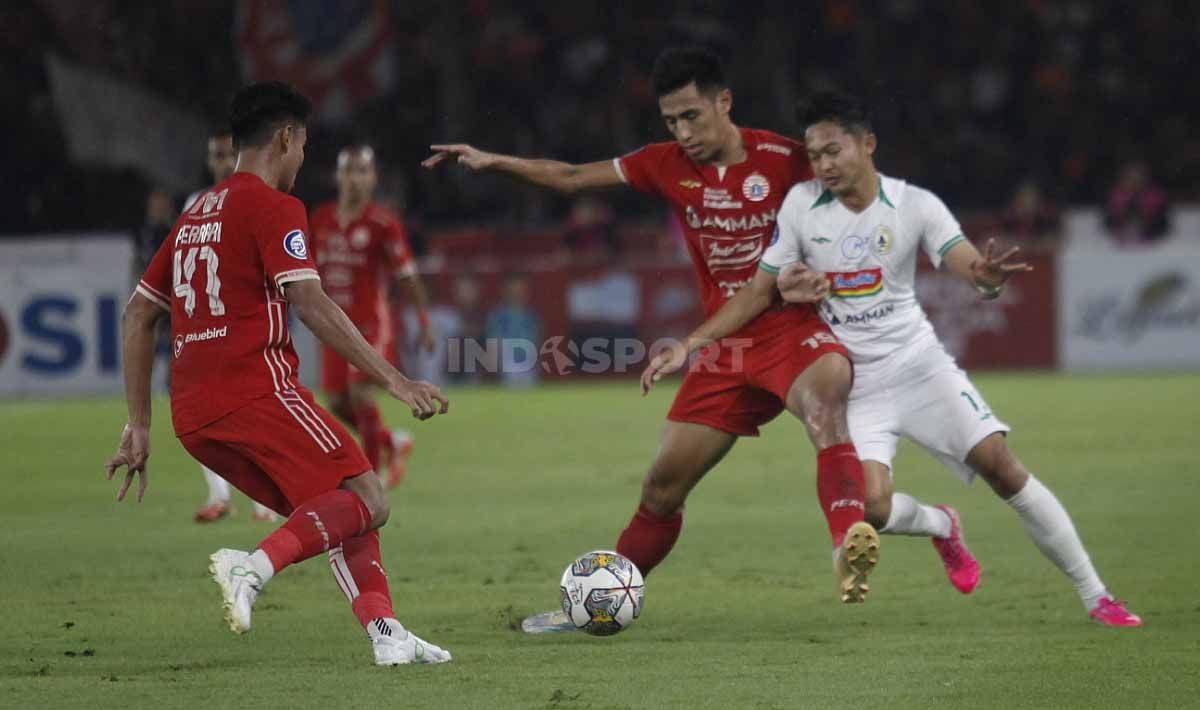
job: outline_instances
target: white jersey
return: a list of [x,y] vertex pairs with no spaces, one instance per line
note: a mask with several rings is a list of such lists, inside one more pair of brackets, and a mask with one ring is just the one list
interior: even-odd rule
[[958,222],[937,195],[908,183],[881,175],[878,198],[859,214],[848,209],[815,179],[792,186],[780,210],[774,236],[760,262],[760,268],[774,272],[791,263],[802,260],[810,269],[827,272],[832,286],[829,298],[820,305],[822,315],[849,351],[855,364],[876,362],[904,348],[934,337],[933,328],[917,300],[914,287],[918,246],[922,246],[936,268],[948,250],[965,239]]

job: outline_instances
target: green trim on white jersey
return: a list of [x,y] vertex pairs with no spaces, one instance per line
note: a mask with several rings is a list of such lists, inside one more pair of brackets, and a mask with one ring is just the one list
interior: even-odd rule
[[959,234],[952,238],[940,247],[938,251],[938,255],[939,259],[943,258],[948,251],[954,246],[961,242],[966,241],[964,234]]

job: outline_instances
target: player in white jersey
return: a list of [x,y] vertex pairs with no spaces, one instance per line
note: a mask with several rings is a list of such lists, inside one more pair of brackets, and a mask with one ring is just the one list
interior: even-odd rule
[[[206,165],[212,177],[212,184],[223,181],[233,173],[236,167],[237,153],[234,147],[231,130],[226,126],[217,126],[210,132],[207,142]],[[232,491],[228,482],[215,472],[201,464],[201,468],[208,488],[208,497],[206,503],[194,513],[193,519],[199,523],[220,521],[232,512],[231,499]],[[270,509],[256,501],[252,501],[252,519],[261,521],[274,522],[278,516]],[[186,212],[205,191],[198,190],[187,197],[181,211]]]
[[[998,296],[1008,278],[1031,268],[1014,260],[1017,248],[994,256],[990,240],[982,256],[963,234],[960,225],[941,200],[929,191],[877,173],[872,159],[876,141],[865,106],[855,98],[823,92],[803,104],[799,111],[806,147],[818,179],[794,185],[783,203],[775,232],[753,283],[728,302],[711,321],[731,325],[752,316],[775,288],[790,302],[819,302],[822,314],[851,354],[856,372],[847,407],[851,437],[865,466],[867,491],[866,518],[883,533],[930,536],[944,559],[958,557],[958,565],[947,564],[952,583],[966,594],[979,582],[979,565],[962,544],[947,548],[962,528],[956,512],[944,506],[929,507],[904,494],[892,494],[891,465],[900,436],[914,441],[969,483],[978,474],[1015,510],[1038,548],[1073,582],[1092,618],[1107,625],[1140,626],[1142,621],[1111,596],[1097,574],[1066,511],[1054,495],[1016,459],[1007,446],[1008,426],[998,419],[937,338],[914,293],[917,252],[923,250],[934,264],[971,282],[986,299]],[[723,338],[723,328],[710,328],[705,335]]]

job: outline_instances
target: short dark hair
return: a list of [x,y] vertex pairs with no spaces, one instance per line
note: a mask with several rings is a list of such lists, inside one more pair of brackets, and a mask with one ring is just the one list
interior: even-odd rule
[[690,47],[686,48],[670,48],[660,53],[655,62],[652,73],[652,81],[656,96],[660,97],[683,88],[692,83],[702,92],[718,91],[727,87],[721,60],[714,52],[701,48]]
[[232,131],[228,120],[215,120],[208,123],[208,139],[221,138],[228,136],[232,136]]
[[802,132],[814,124],[826,121],[836,123],[849,132],[860,134],[873,131],[870,114],[864,102],[857,97],[847,94],[826,91],[815,93],[802,99],[797,103],[796,116]]
[[258,146],[267,142],[280,125],[290,120],[305,124],[313,108],[309,99],[289,84],[276,81],[269,81],[246,86],[237,92],[230,105],[229,120],[235,147]]

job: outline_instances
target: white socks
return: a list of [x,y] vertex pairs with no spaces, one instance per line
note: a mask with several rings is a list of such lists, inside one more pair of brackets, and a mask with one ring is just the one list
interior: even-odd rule
[[1097,606],[1100,599],[1108,595],[1087,554],[1067,512],[1053,493],[1031,474],[1024,488],[1006,501],[1018,513],[1026,530],[1042,553],[1072,580],[1085,606],[1089,611]]
[[230,484],[206,466],[201,465],[208,488],[208,504],[223,502],[229,502],[231,495]]
[[885,534],[896,534],[945,538],[951,534],[952,523],[948,515],[941,510],[921,503],[907,494],[896,492],[891,497],[891,513],[885,525],[879,532]]
[[246,566],[255,572],[260,578],[263,586],[273,577],[275,570],[269,558],[263,550],[257,549],[249,554],[245,561]]

